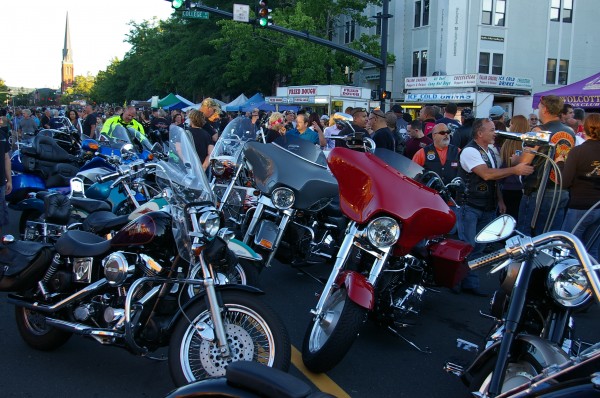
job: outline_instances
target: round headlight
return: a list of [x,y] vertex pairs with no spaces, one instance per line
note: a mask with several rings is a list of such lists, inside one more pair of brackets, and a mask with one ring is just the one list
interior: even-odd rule
[[220,160],[217,159],[213,161],[212,166],[212,170],[215,175],[219,175],[219,176],[223,174],[225,170],[225,164]]
[[557,263],[550,271],[547,278],[547,286],[550,296],[560,304],[566,307],[577,307],[587,302],[591,297],[591,291],[589,283],[582,266],[576,259],[566,259]]
[[388,247],[396,243],[400,235],[400,225],[393,218],[387,217],[380,217],[370,222],[367,227],[367,235],[370,242],[377,247]]
[[288,188],[282,188],[278,188],[273,191],[272,196],[272,201],[275,207],[282,210],[292,207],[295,201],[295,196],[292,190]]
[[218,232],[220,228],[220,219],[219,214],[213,211],[209,211],[204,213],[200,216],[199,223],[200,228],[202,229],[204,233],[210,237],[214,237]]

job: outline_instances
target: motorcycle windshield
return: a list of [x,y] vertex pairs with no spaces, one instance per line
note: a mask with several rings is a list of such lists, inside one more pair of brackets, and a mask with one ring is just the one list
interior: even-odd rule
[[239,116],[233,120],[227,125],[217,141],[209,159],[219,158],[220,159],[225,158],[236,163],[243,149],[245,143],[249,141],[257,141],[257,133],[260,132],[248,117]]
[[324,167],[327,167],[327,162],[326,157],[322,150],[316,145],[311,142],[296,136],[288,135],[282,135],[284,136],[279,136],[272,142],[276,145],[295,154],[296,155],[310,162],[316,163]]
[[198,156],[190,133],[175,125],[171,125],[169,129],[169,152],[166,158],[156,163],[156,183],[162,191],[169,192],[167,196],[173,221],[173,227],[179,254],[189,262],[191,257],[191,240],[188,227],[189,223],[184,208],[188,203],[209,202],[214,205],[215,201],[200,160]]
[[[454,225],[456,217],[438,193],[414,180],[409,175],[419,176],[419,166],[401,155],[382,149],[373,154],[354,151],[346,148],[339,147],[333,149],[328,158],[329,167],[339,184],[340,206],[345,215],[360,224],[364,224],[379,216],[388,215],[401,222],[402,230],[398,245],[410,249],[418,242],[428,237],[448,233]],[[405,170],[408,174],[404,174],[401,170]]]
[[383,148],[376,148],[374,154],[376,156],[381,159],[387,164],[408,177],[415,180],[420,181],[421,175],[423,174],[424,168],[410,159],[393,151]]
[[[317,163],[313,159],[323,162],[325,158],[322,159],[314,153],[315,145],[307,141],[288,137],[281,145],[276,142],[269,144],[265,144],[254,142],[248,142],[244,149],[244,156],[253,173],[255,186],[263,194],[270,197],[275,189],[281,187],[286,187],[292,190],[295,196],[294,208],[313,211],[319,210],[328,204],[331,199],[337,196],[337,182],[323,164]],[[306,143],[312,149],[306,152],[308,159],[300,156],[307,147]]]

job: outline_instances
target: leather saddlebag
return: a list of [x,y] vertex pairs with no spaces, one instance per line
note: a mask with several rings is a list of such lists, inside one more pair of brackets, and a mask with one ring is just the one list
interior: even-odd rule
[[42,243],[25,241],[17,241],[4,245],[0,245],[0,291],[15,292],[23,291],[32,287],[41,279],[51,263],[53,257],[53,253],[50,245]]

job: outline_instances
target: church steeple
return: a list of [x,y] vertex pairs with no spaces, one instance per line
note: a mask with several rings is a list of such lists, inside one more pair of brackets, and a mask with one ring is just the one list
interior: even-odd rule
[[72,53],[70,39],[69,21],[67,12],[66,18],[65,35],[63,53],[62,67],[61,74],[61,91],[64,93],[67,88],[72,86],[74,78],[73,65]]

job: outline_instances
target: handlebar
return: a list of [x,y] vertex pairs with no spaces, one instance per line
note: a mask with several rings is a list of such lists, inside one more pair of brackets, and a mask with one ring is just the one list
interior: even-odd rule
[[468,264],[471,270],[477,269],[489,264],[495,263],[508,258],[518,261],[524,260],[525,254],[543,245],[558,240],[557,244],[567,242],[574,251],[576,256],[581,263],[589,281],[591,282],[592,288],[597,299],[600,300],[600,280],[596,272],[583,243],[573,234],[563,231],[551,231],[532,238],[515,237],[507,240],[505,248],[472,261]]
[[116,172],[105,175],[97,177],[97,182],[102,183],[119,177],[121,175],[118,171]]

